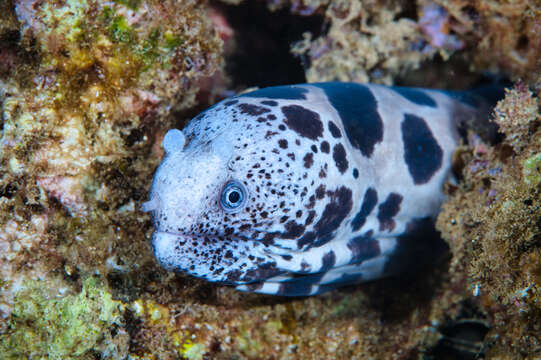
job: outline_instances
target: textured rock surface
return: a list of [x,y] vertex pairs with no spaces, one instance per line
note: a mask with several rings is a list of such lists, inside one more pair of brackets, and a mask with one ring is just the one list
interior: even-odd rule
[[466,276],[465,287],[471,288],[478,303],[486,314],[493,328],[488,335],[487,343],[492,344],[487,354],[497,357],[539,356],[541,349],[540,325],[541,307],[541,194],[541,134],[539,126],[540,116],[538,102],[522,83],[518,83],[497,106],[494,119],[505,134],[505,140],[496,147],[486,146],[472,135],[470,145],[457,155],[457,160],[463,164],[463,180],[444,207],[437,224],[450,245],[453,257],[449,273]]

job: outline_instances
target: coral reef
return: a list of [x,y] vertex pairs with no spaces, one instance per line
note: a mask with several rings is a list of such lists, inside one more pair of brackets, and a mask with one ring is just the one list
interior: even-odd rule
[[[54,299],[81,290],[82,280],[97,272],[106,288],[105,276],[114,270],[127,272],[152,261],[144,236],[149,227],[148,218],[137,211],[136,204],[148,191],[149,179],[161,153],[155,142],[174,122],[172,114],[191,108],[202,84],[222,66],[222,42],[205,16],[206,7],[195,1],[132,1],[102,2],[90,0],[65,1],[3,1],[0,25],[0,101],[1,105],[0,180],[1,318],[2,347],[27,346],[20,339],[37,337],[41,339],[29,353],[47,354],[46,338],[65,343],[56,347],[73,350],[59,353],[58,358],[67,358],[68,353],[79,358],[88,357],[87,351],[100,352],[111,358],[118,358],[90,342],[85,349],[66,343],[67,337],[44,332],[45,321],[69,322],[53,312],[77,311]],[[112,327],[112,321],[89,322],[87,331],[100,333]],[[89,335],[59,324],[58,334]],[[21,349],[14,348],[10,354],[24,354]],[[22,326],[21,321],[35,326]],[[55,294],[49,297],[45,289]]]
[[411,4],[399,2],[388,2],[383,6],[374,2],[342,1],[319,1],[294,2],[294,7],[299,11],[324,11],[329,23],[328,35],[312,40],[309,33],[305,34],[305,39],[293,48],[294,54],[303,54],[309,57],[311,65],[307,70],[306,78],[310,82],[338,80],[342,81],[375,82],[391,85],[394,77],[407,70],[418,67],[421,62],[432,58],[438,50],[425,40],[421,27],[417,25],[415,10],[411,8]]
[[235,52],[234,36],[243,36],[229,24],[221,6],[243,6],[242,0],[227,0],[220,4],[188,0],[118,0],[106,3],[95,0],[8,0],[0,2],[0,348],[7,358],[45,357],[71,359],[151,358],[155,359],[310,358],[440,359],[451,352],[455,357],[472,358],[479,352],[490,358],[538,358],[541,354],[541,287],[540,198],[541,161],[539,99],[541,92],[541,66],[537,59],[541,49],[541,7],[534,1],[523,0],[510,4],[493,1],[431,1],[275,0],[260,3],[275,12],[287,10],[297,15],[322,17],[325,23],[322,36],[306,34],[291,50],[305,61],[307,81],[342,80],[413,84],[438,87],[468,87],[485,70],[522,79],[499,104],[493,117],[506,138],[493,147],[470,133],[469,140],[455,155],[458,185],[448,185],[449,199],[437,222],[453,257],[411,278],[385,280],[359,285],[307,299],[282,299],[240,293],[160,269],[150,254],[148,243],[151,226],[148,215],[138,211],[140,202],[145,202],[153,171],[163,153],[159,145],[166,129],[184,124],[189,117],[225,92],[229,80],[223,71],[224,47]]
[[128,341],[127,331],[120,327],[122,321],[121,312],[123,305],[118,301],[113,300],[110,293],[106,291],[96,278],[87,278],[82,283],[82,288],[76,295],[51,293],[51,289],[44,287],[43,281],[32,281],[24,284],[24,289],[18,291],[14,301],[11,319],[9,324],[10,334],[0,343],[3,359],[39,358],[62,359],[79,358],[90,352],[103,353],[112,358],[117,358],[126,353]]
[[450,272],[467,274],[466,286],[473,289],[475,297],[486,313],[493,328],[488,335],[492,342],[488,355],[520,357],[524,355],[539,356],[541,352],[541,163],[541,118],[538,101],[524,84],[520,83],[507,92],[505,99],[499,103],[495,110],[494,120],[505,134],[504,142],[495,147],[487,146],[472,135],[469,148],[460,153],[460,161],[463,165],[463,180],[443,209],[437,224],[450,245],[453,256]]
[[[328,35],[313,39],[309,33],[293,49],[293,53],[308,57],[310,64],[305,76],[309,82],[331,80],[376,82],[390,85],[408,72],[437,57],[447,59],[455,54],[463,62],[468,64],[471,70],[492,72],[509,76],[514,80],[521,78],[530,85],[538,88],[541,73],[538,55],[541,50],[541,9],[536,2],[525,0],[511,4],[489,1],[476,2],[463,0],[441,1],[435,0],[384,2],[345,0],[336,1],[320,0],[267,1],[272,9],[288,5],[292,11],[302,14],[324,13],[329,25]],[[442,81],[429,83],[425,68],[422,85],[438,86]],[[451,85],[457,86],[456,80]]]

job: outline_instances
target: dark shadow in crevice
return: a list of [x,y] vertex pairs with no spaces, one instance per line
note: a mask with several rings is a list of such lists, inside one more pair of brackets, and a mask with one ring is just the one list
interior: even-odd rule
[[287,7],[273,12],[269,11],[264,1],[246,1],[237,6],[231,6],[218,2],[210,3],[223,15],[234,32],[234,42],[231,53],[226,55],[226,73],[232,81],[232,88],[236,90],[254,86],[263,87],[306,82],[305,71],[300,60],[290,53],[291,44],[302,39],[305,32],[312,32],[312,39],[322,35],[324,18],[320,15],[302,16],[292,14]]

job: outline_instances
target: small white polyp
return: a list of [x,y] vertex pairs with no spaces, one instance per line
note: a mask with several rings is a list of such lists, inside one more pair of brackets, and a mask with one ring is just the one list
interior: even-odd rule
[[162,142],[162,146],[167,154],[169,154],[183,149],[186,141],[186,137],[180,130],[176,129],[171,129],[166,133]]

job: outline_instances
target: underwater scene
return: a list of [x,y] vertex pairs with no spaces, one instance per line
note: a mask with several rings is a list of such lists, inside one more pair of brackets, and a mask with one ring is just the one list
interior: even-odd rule
[[398,360],[497,359],[541,359],[541,2],[534,0],[501,1],[489,0],[199,0],[0,0],[0,359],[168,359],[394,359]]

